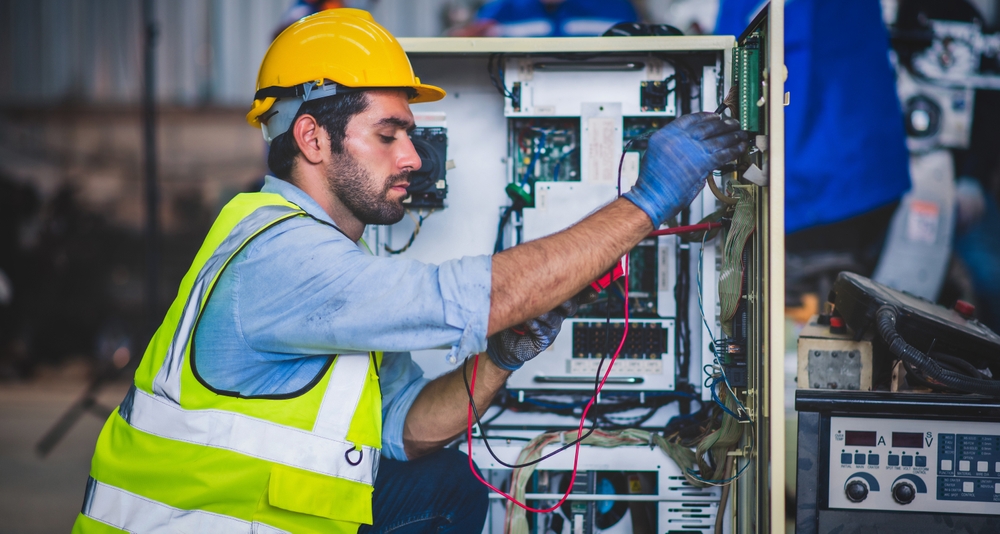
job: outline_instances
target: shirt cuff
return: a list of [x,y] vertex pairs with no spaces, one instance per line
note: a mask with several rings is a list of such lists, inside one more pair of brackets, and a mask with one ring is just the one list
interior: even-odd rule
[[454,363],[472,354],[484,352],[486,348],[486,338],[490,308],[492,256],[474,256],[446,262],[439,266],[439,281],[445,308],[445,322],[450,325],[463,328],[458,344],[452,347],[447,360]]
[[406,385],[397,393],[384,413],[382,438],[382,455],[390,459],[402,461],[408,460],[405,451],[403,436],[406,418],[413,403],[418,395],[430,380],[423,377]]

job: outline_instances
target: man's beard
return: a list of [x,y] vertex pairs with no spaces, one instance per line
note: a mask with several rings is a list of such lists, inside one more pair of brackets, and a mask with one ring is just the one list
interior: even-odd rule
[[336,162],[329,167],[326,177],[329,189],[357,219],[367,225],[390,225],[399,222],[404,215],[404,208],[401,202],[389,199],[388,194],[394,185],[409,181],[410,171],[405,171],[387,178],[382,185],[378,184],[366,170],[346,151],[342,154],[335,156]]

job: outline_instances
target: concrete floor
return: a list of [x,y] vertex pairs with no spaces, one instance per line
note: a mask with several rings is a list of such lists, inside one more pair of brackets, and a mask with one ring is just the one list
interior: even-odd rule
[[[85,389],[88,382],[84,367],[71,365],[56,372],[43,373],[40,377],[27,383],[7,384],[0,383],[0,534],[57,533],[69,532],[82,503],[83,492],[94,447],[104,421],[91,414],[84,414],[47,458],[42,459],[34,451],[35,444]],[[128,390],[128,382],[106,385],[99,395],[100,402],[108,406],[116,406]]]

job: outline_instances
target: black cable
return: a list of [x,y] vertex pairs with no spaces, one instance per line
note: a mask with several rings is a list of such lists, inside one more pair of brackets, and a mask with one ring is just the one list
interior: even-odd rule
[[504,413],[508,410],[506,404],[500,406],[499,411],[490,418],[480,424],[481,429],[485,432],[485,426],[488,425],[497,419]]
[[[509,464],[500,459],[492,449],[480,422],[480,416],[476,406],[467,374],[467,366],[469,359],[467,357],[463,363],[462,373],[466,389],[476,422],[479,426],[482,434],[480,438],[495,461],[506,467],[513,469],[521,468],[537,464],[570,448],[590,436],[597,428],[596,422],[584,435],[556,450],[535,460],[521,464]],[[595,383],[595,392],[594,397],[596,397],[601,375],[600,372],[606,357],[602,357],[597,372],[597,379]]]
[[[929,350],[928,357],[935,359],[943,369],[956,373],[961,374],[977,379],[987,379],[983,374],[970,363],[963,359],[945,354],[933,352]],[[941,385],[930,381],[921,376],[921,372],[913,367],[910,363],[904,360],[903,363],[908,374],[906,375],[907,381],[938,391],[957,393],[967,393],[961,390]]]
[[972,393],[978,393],[991,396],[1000,396],[1000,381],[976,379],[944,369],[940,364],[906,342],[898,332],[895,327],[898,315],[896,308],[890,305],[883,305],[876,313],[877,328],[880,335],[889,347],[891,353],[920,371],[928,378],[937,382],[944,386]]
[[934,391],[956,393],[963,393],[959,390],[957,390],[933,383],[923,378],[918,371],[911,366],[908,362],[903,361],[903,365],[907,373],[906,377],[905,377],[908,384],[926,387]]
[[623,417],[623,419],[629,419],[630,423],[622,423],[616,422],[609,418],[610,413],[599,414],[596,419],[605,421],[608,426],[602,426],[601,428],[616,430],[641,427],[641,425],[649,421],[662,406],[650,406],[647,412],[639,416],[629,417]]
[[[606,397],[602,397],[601,403],[592,406],[588,415],[588,419],[598,418],[600,420],[607,419],[606,416],[615,415],[630,410],[641,408],[654,408],[658,409],[681,399],[694,400],[681,392],[659,395],[649,395],[643,403],[637,398],[622,398],[612,393]],[[525,399],[524,404],[516,411],[528,413],[544,413],[565,416],[577,415],[573,413],[586,404],[586,401],[569,403],[541,401],[536,398],[529,397]],[[643,416],[618,416],[624,418],[639,418]]]
[[943,365],[949,365],[953,371],[968,375],[972,378],[983,379],[988,379],[973,364],[961,358],[938,352],[928,350],[928,357],[933,358]]
[[[514,99],[514,95],[507,90],[504,84],[504,75],[503,62],[504,54],[500,53],[494,53],[489,56],[487,66],[489,76],[492,84],[497,91],[504,97]],[[496,70],[493,69],[496,64]]]
[[497,236],[494,248],[494,254],[501,252],[503,248],[504,229],[508,223],[516,206],[512,205],[506,208],[501,216],[497,230]]
[[[508,464],[499,458],[492,449],[486,436],[474,398],[466,371],[469,357],[463,363],[462,374],[471,407],[477,424],[480,428],[483,442],[491,456],[500,464],[511,469],[521,468],[534,465],[568,449],[590,436],[598,427],[596,419],[591,427],[584,435],[556,450],[535,460],[522,464]],[[596,402],[596,398],[599,392],[601,375],[604,363],[611,346],[610,333],[610,307],[607,307],[606,327],[606,342],[607,348],[599,363],[595,377],[594,392],[591,398]]]
[[655,57],[673,66],[675,73],[675,83],[674,92],[679,97],[678,108],[679,112],[678,115],[688,114],[692,112],[692,102],[693,98],[692,91],[692,87],[698,87],[700,92],[701,79],[693,74],[694,70],[685,62],[676,58],[662,54],[651,54]]
[[[683,383],[689,380],[691,355],[691,347],[690,338],[691,328],[689,315],[690,279],[690,248],[682,248],[678,251],[675,270],[678,274],[674,291],[676,306],[676,323],[675,327],[677,335],[675,345],[680,381]],[[690,213],[689,209],[684,209],[680,215],[680,225],[689,225]],[[681,402],[682,413],[690,413],[690,404],[686,402]]]
[[[510,436],[494,435],[489,437],[495,440],[500,439],[500,440],[515,441],[526,441],[524,442],[530,441],[535,438],[531,438],[520,436]],[[482,436],[487,436],[483,432]]]

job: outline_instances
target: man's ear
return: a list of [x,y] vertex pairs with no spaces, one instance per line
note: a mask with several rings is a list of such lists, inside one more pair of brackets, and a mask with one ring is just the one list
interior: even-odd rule
[[302,156],[311,164],[318,164],[322,162],[324,158],[326,145],[328,145],[328,138],[325,134],[325,130],[321,127],[313,116],[308,114],[303,114],[292,124],[292,133]]

